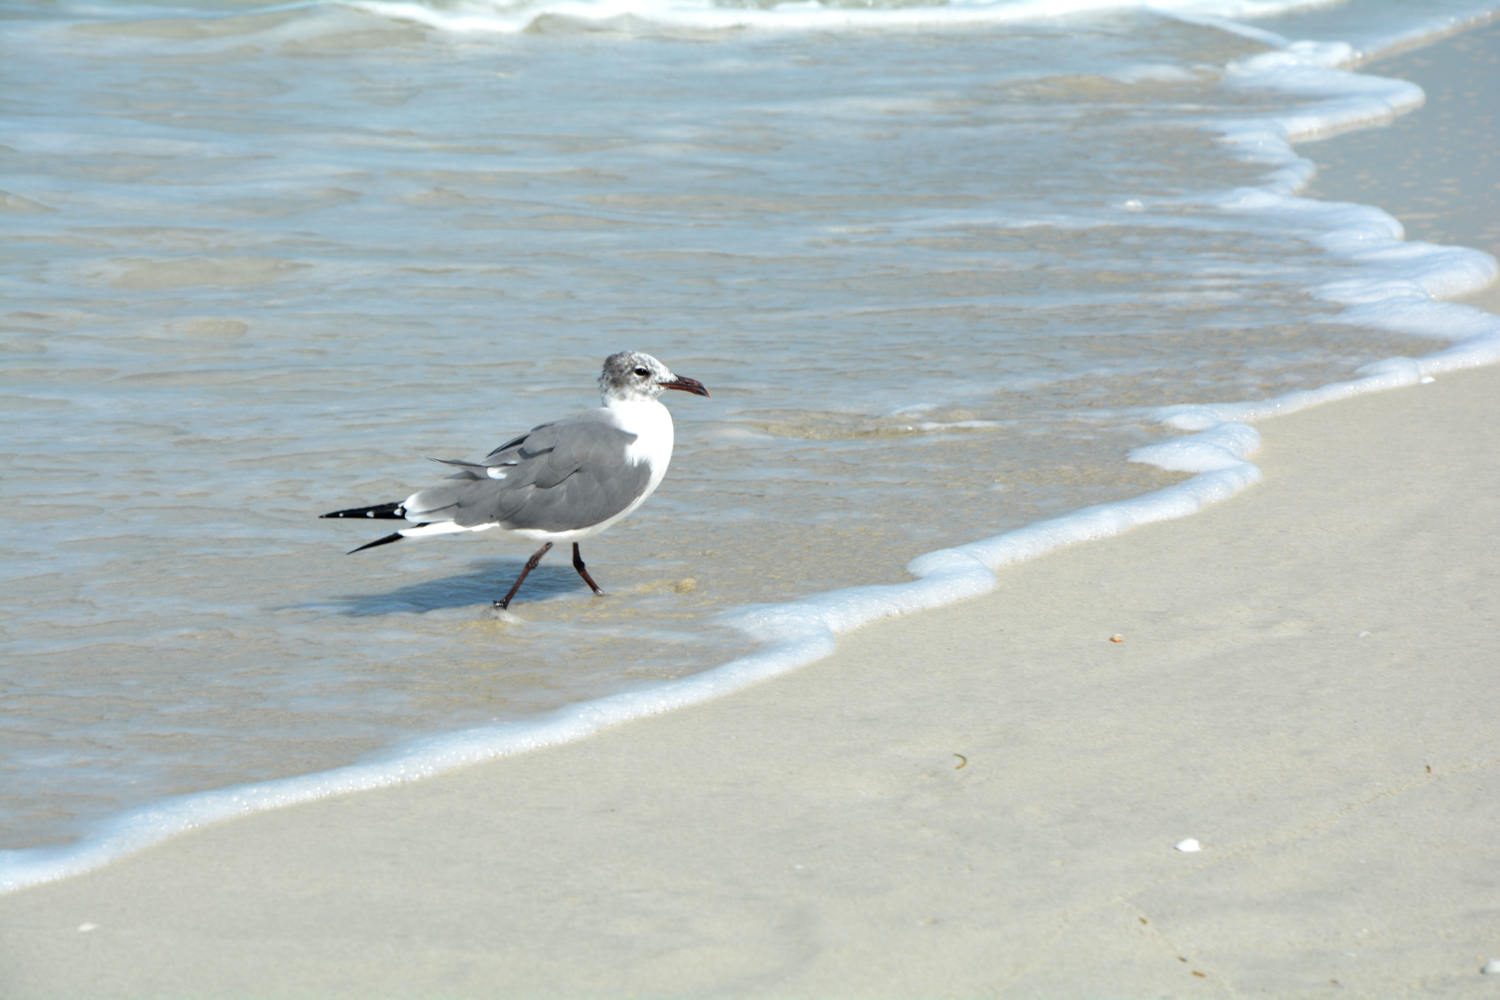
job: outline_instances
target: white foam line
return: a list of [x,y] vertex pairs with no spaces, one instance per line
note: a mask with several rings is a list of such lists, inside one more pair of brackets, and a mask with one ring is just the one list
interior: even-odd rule
[[1500,318],[1491,316],[1491,329],[1477,341],[1418,359],[1392,359],[1363,379],[1259,402],[1162,408],[1161,420],[1178,428],[1206,427],[1205,432],[1133,450],[1129,458],[1171,470],[1197,472],[1190,480],[1136,498],[1088,508],[968,544],[923,554],[907,565],[916,581],[842,589],[786,604],[743,608],[722,617],[767,647],[708,671],[643,690],[572,705],[532,722],[500,724],[415,741],[361,763],[314,774],[175,797],[126,814],[81,841],[64,847],[0,851],[0,894],[85,872],[188,830],[243,815],[335,795],[396,785],[470,764],[582,739],[607,727],[716,698],[824,658],[834,651],[836,635],[883,618],[937,607],[989,592],[999,584],[994,570],[1073,544],[1111,536],[1143,524],[1187,516],[1259,482],[1262,474],[1246,457],[1259,449],[1259,433],[1242,421],[1275,415],[1359,393],[1413,384],[1425,373],[1500,361]]
[[766,648],[710,670],[649,689],[572,705],[536,721],[501,724],[414,741],[360,763],[313,774],[168,798],[115,819],[94,834],[64,847],[0,851],[0,893],[85,872],[188,830],[243,815],[335,795],[390,786],[438,774],[466,765],[581,739],[612,725],[719,697],[826,657],[834,650],[835,635],[882,618],[935,607],[984,593],[998,585],[993,569],[1075,542],[1114,534],[1140,523],[1187,515],[1260,479],[1259,469],[1225,449],[1258,447],[1255,430],[1243,426],[1239,431],[1197,436],[1214,469],[1168,489],[1126,501],[1090,508],[978,542],[922,555],[907,567],[918,580],[899,584],[848,588],[781,605],[744,608],[725,616],[725,620],[765,643]]
[[1361,367],[1360,378],[1258,401],[1170,406],[1155,411],[1159,420],[1177,429],[1205,431],[1224,423],[1260,420],[1369,392],[1407,386],[1448,371],[1500,362],[1500,318],[1479,308],[1440,300],[1483,288],[1500,277],[1500,262],[1479,250],[1404,240],[1403,226],[1388,214],[1372,206],[1320,202],[1295,195],[1311,179],[1316,167],[1293,150],[1293,142],[1391,116],[1421,104],[1424,95],[1415,85],[1344,70],[1357,54],[1344,43],[1293,42],[1282,49],[1230,64],[1225,77],[1230,86],[1267,89],[1324,98],[1292,112],[1213,126],[1243,159],[1272,166],[1261,187],[1237,189],[1197,202],[1230,215],[1271,222],[1279,232],[1305,232],[1309,240],[1354,266],[1351,277],[1310,288],[1313,297],[1345,306],[1326,321],[1446,340],[1451,347],[1417,358],[1390,358]]
[[694,0],[547,0],[537,3],[488,2],[474,0],[439,9],[417,0],[336,0],[347,7],[398,20],[410,21],[455,34],[516,33],[526,30],[543,17],[562,17],[590,24],[633,18],[659,25],[704,30],[758,29],[795,31],[882,28],[934,28],[1047,21],[1079,14],[1119,10],[1141,10],[1160,14],[1226,18],[1271,16],[1329,4],[1338,0],[960,0],[938,5],[871,7],[826,6],[814,0],[781,3],[771,7],[722,7]]
[[[1139,525],[1187,516],[1259,482],[1262,470],[1245,459],[1260,447],[1259,433],[1240,419],[1255,419],[1362,392],[1411,384],[1423,371],[1500,360],[1500,319],[1496,319],[1487,361],[1446,351],[1409,363],[1413,368],[1373,374],[1362,380],[1257,403],[1163,408],[1161,418],[1172,426],[1208,425],[1206,432],[1133,450],[1129,458],[1171,470],[1198,472],[1190,480],[1135,498],[1089,508],[971,543],[923,554],[907,565],[916,581],[842,589],[786,604],[741,608],[722,617],[767,647],[705,672],[645,689],[566,707],[535,721],[502,724],[414,741],[363,762],[319,773],[174,797],[128,813],[78,842],[63,847],[0,851],[0,893],[83,873],[188,830],[243,815],[335,795],[396,785],[483,761],[579,740],[616,724],[707,701],[824,658],[834,651],[836,635],[883,618],[937,607],[989,592],[998,585],[996,569],[1073,544],[1114,535]],[[1423,366],[1425,362],[1447,358],[1440,367]]]

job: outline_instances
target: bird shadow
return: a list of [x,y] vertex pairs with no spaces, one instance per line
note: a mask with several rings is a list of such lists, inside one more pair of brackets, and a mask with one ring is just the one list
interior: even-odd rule
[[[381,593],[342,595],[327,601],[344,614],[357,617],[398,613],[424,613],[437,610],[490,605],[504,596],[520,573],[524,560],[489,559],[474,563],[469,571],[412,584]],[[588,589],[571,566],[552,566],[540,565],[529,574],[512,604],[512,609],[521,604],[528,604]]]

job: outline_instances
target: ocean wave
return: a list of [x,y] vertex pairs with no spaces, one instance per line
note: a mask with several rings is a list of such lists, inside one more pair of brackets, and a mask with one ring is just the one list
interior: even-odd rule
[[1194,18],[1249,18],[1266,17],[1318,6],[1331,0],[1164,0],[1150,3],[1115,0],[958,0],[929,4],[912,0],[842,0],[787,2],[688,0],[522,0],[518,2],[463,0],[447,3],[412,0],[342,0],[350,7],[396,20],[407,21],[458,34],[522,32],[549,18],[594,25],[630,20],[671,28],[719,31],[750,28],[776,30],[823,30],[954,27],[1042,21],[1090,14],[1137,11]]

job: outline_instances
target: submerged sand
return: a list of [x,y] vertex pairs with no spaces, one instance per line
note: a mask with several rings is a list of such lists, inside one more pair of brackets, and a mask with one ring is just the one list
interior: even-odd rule
[[718,701],[623,725],[585,741],[473,767],[412,785],[305,804],[197,830],[86,875],[0,897],[0,996],[22,997],[921,996],[1495,996],[1500,979],[1479,970],[1500,952],[1500,652],[1500,370],[1484,369],[1263,422],[1262,484],[1199,515],[1065,550],[1001,571],[1002,588],[979,599],[846,634],[832,658]]

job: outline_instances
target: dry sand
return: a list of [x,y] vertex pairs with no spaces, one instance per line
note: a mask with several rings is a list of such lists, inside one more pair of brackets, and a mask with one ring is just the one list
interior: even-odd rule
[[[477,766],[413,785],[301,805],[194,831],[90,874],[0,897],[0,995],[8,998],[640,996],[1392,996],[1497,997],[1500,977],[1479,972],[1500,945],[1500,370],[1483,369],[1262,423],[1264,482],[1228,504],[1007,568],[998,592],[948,608],[876,624],[841,638],[836,656],[731,697],[618,727],[583,742]],[[1173,849],[1185,837],[1202,841],[1197,854]]]

